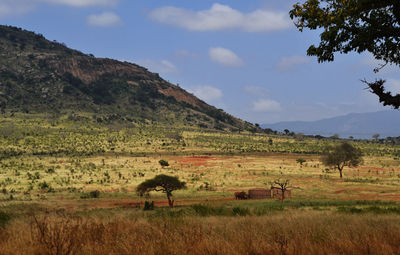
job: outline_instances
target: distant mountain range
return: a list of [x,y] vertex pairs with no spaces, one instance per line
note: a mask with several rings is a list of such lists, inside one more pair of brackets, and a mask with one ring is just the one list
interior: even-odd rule
[[260,126],[263,128],[268,128],[279,131],[283,131],[287,129],[292,132],[299,133],[303,133],[307,135],[313,135],[330,136],[337,134],[343,138],[347,138],[352,135],[355,138],[370,138],[375,134],[380,134],[381,139],[388,136],[395,137],[400,136],[400,111],[394,110],[390,111],[385,111],[366,113],[354,113],[342,116],[314,121],[301,121],[281,122],[273,124],[264,124]]

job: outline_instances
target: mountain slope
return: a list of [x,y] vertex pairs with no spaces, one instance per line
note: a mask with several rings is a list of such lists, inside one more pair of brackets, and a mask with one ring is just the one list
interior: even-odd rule
[[45,112],[60,113],[75,111],[92,113],[103,118],[125,119],[142,122],[149,121],[176,123],[214,128],[236,128],[245,129],[254,128],[251,124],[236,118],[208,104],[177,86],[169,83],[164,80],[157,74],[149,72],[146,68],[131,63],[101,58],[96,58],[68,48],[62,44],[46,40],[42,35],[9,26],[0,26],[0,108],[2,112],[17,111],[33,113],[41,113]]
[[343,137],[352,136],[356,138],[371,138],[373,134],[377,133],[384,137],[390,136],[395,137],[400,136],[400,111],[393,110],[391,111],[381,111],[379,112],[350,114],[343,116],[315,121],[305,122],[306,121],[283,122],[272,124],[266,124],[260,125],[264,128],[270,128],[274,130],[284,131],[284,128],[297,133],[300,132],[305,134],[329,136],[336,133]]

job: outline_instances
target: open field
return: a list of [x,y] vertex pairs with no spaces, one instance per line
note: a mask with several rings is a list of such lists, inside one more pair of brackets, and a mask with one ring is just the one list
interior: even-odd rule
[[[328,144],[338,144],[340,140],[260,134],[219,132],[185,127],[159,127],[155,125],[131,124],[104,124],[67,117],[61,119],[22,116],[11,118],[3,117],[0,121],[0,236],[0,254],[133,254],[343,254],[398,254],[400,250],[400,173],[399,146],[371,141],[349,141],[364,152],[364,163],[357,167],[344,169],[344,178],[340,180],[338,172],[323,165],[320,160],[321,151]],[[188,189],[174,192],[176,208],[167,210],[168,204],[164,194],[152,192],[150,197],[139,197],[134,190],[138,184],[159,174],[175,175],[187,183]],[[251,188],[270,188],[271,182],[279,178],[290,179],[292,197],[282,202],[272,199],[237,201],[232,194],[236,191],[246,191]],[[142,211],[145,200],[155,202],[155,210]],[[159,165],[161,158],[169,162],[168,168]],[[301,166],[297,161],[300,157],[306,161]]]

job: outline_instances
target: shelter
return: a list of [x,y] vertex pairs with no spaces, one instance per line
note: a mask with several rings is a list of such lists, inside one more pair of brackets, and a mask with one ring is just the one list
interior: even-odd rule
[[248,195],[249,199],[260,199],[271,198],[271,190],[269,190],[262,188],[258,188],[254,189],[251,189],[248,191]]

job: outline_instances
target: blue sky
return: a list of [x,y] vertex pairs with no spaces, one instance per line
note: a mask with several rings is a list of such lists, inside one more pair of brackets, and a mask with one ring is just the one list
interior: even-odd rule
[[304,120],[314,120],[346,114],[352,112],[366,112],[391,109],[379,104],[377,98],[366,90],[360,79],[382,77],[388,80],[388,86],[394,92],[400,92],[400,76],[398,67],[386,67],[377,75],[373,73],[373,68],[379,64],[368,54],[337,55],[334,63],[318,64],[316,58],[306,56],[307,46],[318,42],[318,31],[298,32],[287,14],[296,0],[248,0],[214,1],[204,0],[198,1],[176,0],[167,1],[153,0],[0,0],[0,24],[13,25],[42,34],[49,39],[64,42],[67,46],[97,56],[133,62],[147,67],[150,71],[159,73],[163,78],[182,87],[198,96],[207,102],[245,120],[255,123],[271,123],[281,121]]

